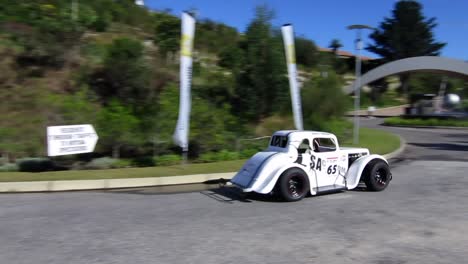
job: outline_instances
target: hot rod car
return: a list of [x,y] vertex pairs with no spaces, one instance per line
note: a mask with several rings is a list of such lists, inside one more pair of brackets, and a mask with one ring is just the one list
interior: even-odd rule
[[325,192],[355,189],[362,180],[370,191],[382,191],[387,187],[392,177],[387,160],[380,155],[370,154],[368,149],[362,148],[340,148],[336,136],[330,133],[313,131],[277,131],[272,136],[268,147],[265,151],[259,152],[249,159],[232,179],[231,183],[240,188],[245,192],[254,192],[263,194],[272,193],[277,193],[287,201],[297,201],[309,194],[314,195]]

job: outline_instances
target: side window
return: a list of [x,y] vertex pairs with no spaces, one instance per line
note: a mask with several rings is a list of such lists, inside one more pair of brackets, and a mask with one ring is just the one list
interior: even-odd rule
[[310,144],[308,139],[304,139],[299,146],[298,150],[299,154],[303,154],[306,153],[310,154],[310,148],[311,150]]
[[330,138],[315,138],[313,141],[313,151],[316,152],[331,152],[336,150],[336,145],[334,141]]

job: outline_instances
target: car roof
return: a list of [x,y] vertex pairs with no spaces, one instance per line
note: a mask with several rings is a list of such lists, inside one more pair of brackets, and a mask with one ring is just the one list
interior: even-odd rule
[[335,138],[335,135],[327,132],[317,131],[312,131],[304,130],[306,131],[300,130],[282,130],[274,133],[274,135],[285,136],[303,137],[308,136],[322,136],[331,137]]

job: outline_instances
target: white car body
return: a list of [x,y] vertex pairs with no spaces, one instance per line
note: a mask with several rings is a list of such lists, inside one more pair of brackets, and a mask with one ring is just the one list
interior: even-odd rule
[[[307,174],[310,194],[315,195],[321,192],[336,190],[348,190],[356,188],[361,180],[361,176],[367,164],[371,161],[377,159],[382,160],[388,165],[387,159],[379,155],[370,155],[369,150],[364,148],[340,148],[336,136],[330,133],[313,131],[279,131],[274,133],[270,141],[269,146],[265,151],[259,152],[247,161],[231,181],[235,185],[239,187],[245,192],[254,192],[264,194],[272,192],[280,177],[287,170],[293,168],[298,168]],[[314,145],[304,151],[305,143],[327,142],[327,146]]]

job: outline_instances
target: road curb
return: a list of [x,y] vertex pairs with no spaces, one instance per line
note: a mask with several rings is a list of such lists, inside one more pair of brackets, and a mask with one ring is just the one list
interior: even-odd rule
[[[48,192],[67,191],[90,190],[112,189],[125,188],[156,186],[171,185],[186,184],[201,183],[212,180],[226,179],[230,180],[237,172],[228,172],[226,173],[198,174],[193,175],[175,176],[159,177],[137,178],[108,179],[86,180],[69,180],[47,181],[12,182],[0,182],[0,193]],[[396,151],[383,155],[387,160],[395,157],[401,154],[405,150],[406,142],[402,137],[398,135],[400,139],[400,146]]]
[[0,182],[0,193],[31,192],[44,192],[67,191],[87,190],[108,189],[154,186],[171,185],[184,184],[201,183],[212,180],[225,179],[231,179],[235,174],[235,172],[229,172],[227,173],[199,174],[193,175],[159,177],[137,178],[109,179],[87,180],[39,181],[19,182]]
[[416,126],[410,125],[412,126],[400,125],[394,125],[382,124],[383,126],[390,127],[407,128],[414,128],[431,129],[444,129],[461,130],[468,130],[468,127],[459,127],[441,126]]
[[400,147],[396,150],[390,153],[386,154],[385,154],[382,156],[388,160],[394,158],[398,156],[403,152],[406,147],[406,140],[402,137],[400,135],[396,135],[399,137],[400,141]]

